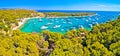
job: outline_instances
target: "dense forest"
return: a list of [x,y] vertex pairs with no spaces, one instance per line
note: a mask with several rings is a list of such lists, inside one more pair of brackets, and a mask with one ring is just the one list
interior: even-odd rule
[[[0,56],[120,56],[120,22],[120,15],[117,20],[111,21],[103,24],[97,25],[95,25],[91,31],[88,31],[84,29],[71,30],[69,31],[65,34],[64,35],[60,33],[52,32],[46,30],[41,33],[24,33],[19,30],[11,30],[11,24],[17,22],[15,23],[19,22],[15,19],[20,18],[32,16],[31,14],[36,13],[35,11],[23,10],[0,10]],[[8,31],[12,31],[11,35],[7,34],[4,34],[3,31],[8,32]],[[15,17],[18,16],[20,17]],[[7,30],[5,29],[8,28]],[[33,15],[35,16],[37,15]]]
[[11,34],[12,30],[12,28],[18,25],[18,22],[23,20],[23,18],[32,17],[37,16],[37,12],[30,10],[16,9],[9,9],[11,10],[7,9],[9,10],[0,10],[0,35],[5,34],[3,35]]

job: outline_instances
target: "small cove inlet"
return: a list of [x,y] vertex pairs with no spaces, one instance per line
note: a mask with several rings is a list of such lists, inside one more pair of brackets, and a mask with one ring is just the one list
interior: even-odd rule
[[63,17],[58,18],[60,17],[57,18],[44,18],[46,17],[42,18],[36,18],[30,19],[19,29],[23,32],[29,33],[34,32],[40,32],[44,30],[48,30],[54,32],[58,32],[65,33],[70,30],[74,29],[83,28],[89,30],[91,30],[94,25],[99,24],[105,23],[110,21],[113,20],[117,19],[117,18],[119,14],[119,12],[106,12],[100,11],[102,12],[98,11],[100,12],[95,12],[98,14],[93,16],[78,17],[67,17],[69,18]]

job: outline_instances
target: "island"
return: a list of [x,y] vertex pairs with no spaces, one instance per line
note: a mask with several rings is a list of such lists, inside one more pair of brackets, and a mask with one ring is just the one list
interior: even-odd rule
[[57,17],[76,17],[89,16],[95,15],[97,13],[91,12],[44,12],[45,17],[54,17],[52,18]]

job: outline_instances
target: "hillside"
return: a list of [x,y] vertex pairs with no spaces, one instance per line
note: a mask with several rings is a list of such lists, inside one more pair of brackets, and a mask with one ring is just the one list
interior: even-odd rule
[[[5,10],[0,10],[0,44],[0,56],[120,56],[120,15],[117,20],[111,21],[103,24],[97,25],[95,25],[91,31],[88,31],[84,29],[72,30],[69,31],[64,35],[60,33],[57,33],[48,31],[44,31],[41,33],[29,33],[31,34],[21,32],[20,30],[11,30],[11,23],[16,23],[17,26],[17,23],[16,18],[21,18],[21,19],[25,17],[32,17],[31,13],[35,13],[34,17],[35,15],[36,17],[36,12],[27,10],[11,10],[3,11]],[[8,34],[4,34],[3,32],[4,31]],[[11,34],[11,36],[8,35]]]

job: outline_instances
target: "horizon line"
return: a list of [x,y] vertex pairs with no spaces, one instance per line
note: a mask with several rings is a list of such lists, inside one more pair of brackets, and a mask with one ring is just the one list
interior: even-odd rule
[[77,9],[79,10],[71,9],[36,9],[24,8],[0,8],[0,10],[4,9],[2,10],[13,9],[20,9],[31,10],[35,10],[39,11],[37,10],[46,11],[113,11],[120,12],[120,10],[91,10],[93,9],[89,10],[83,10]]

